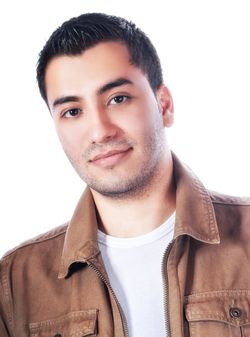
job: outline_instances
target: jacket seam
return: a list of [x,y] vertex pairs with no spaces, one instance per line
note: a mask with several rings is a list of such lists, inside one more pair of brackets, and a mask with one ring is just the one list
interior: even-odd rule
[[245,202],[244,201],[242,202],[237,202],[236,200],[232,200],[232,202],[225,201],[225,202],[217,200],[216,201],[212,200],[212,203],[215,204],[223,205],[228,206],[237,206],[235,207],[243,206],[248,207],[250,206],[250,202],[246,202],[248,201]]
[[245,196],[245,197],[229,195],[219,193],[214,191],[208,190],[207,191],[213,204],[219,204],[237,206],[250,206],[250,197]]
[[[195,186],[197,190],[201,197],[203,206],[204,208],[206,218],[209,224],[209,229],[211,234],[212,233],[214,235],[218,235],[218,230],[215,223],[214,218],[215,216],[212,201],[210,196],[205,188],[200,184],[199,180],[195,179]],[[213,240],[208,240],[211,241]]]
[[202,292],[188,294],[184,296],[184,303],[185,305],[190,304],[197,303],[197,301],[211,300],[218,299],[228,299],[228,296],[231,296],[234,300],[234,298],[249,297],[250,295],[250,289],[239,289],[225,290],[221,289],[223,290],[214,290]]
[[[67,227],[60,232],[52,235],[48,237],[38,237],[37,239],[35,238],[25,243],[25,242],[19,245],[8,252],[2,257],[2,260],[4,260],[12,255],[16,252],[22,249],[33,245],[36,244],[42,243],[56,238],[57,237],[62,236],[60,235],[65,235],[66,231],[67,231]],[[45,233],[44,235],[46,235]]]

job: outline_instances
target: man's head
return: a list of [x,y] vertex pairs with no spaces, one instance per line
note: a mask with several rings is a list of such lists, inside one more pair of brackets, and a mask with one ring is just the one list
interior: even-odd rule
[[147,36],[131,22],[119,17],[98,13],[88,13],[64,22],[50,37],[40,54],[37,67],[37,78],[40,92],[44,100],[47,101],[46,87],[44,79],[47,66],[50,60],[57,56],[64,55],[78,55],[101,42],[114,41],[120,41],[126,46],[129,52],[131,63],[141,69],[148,79],[151,87],[154,93],[162,83],[162,71],[159,59],[156,50]]
[[[155,51],[150,42],[148,48],[148,40],[143,33],[124,20],[97,14],[89,14],[70,21],[70,32],[65,33],[64,28],[60,28],[52,35],[42,52],[38,66],[38,80],[41,73],[40,88],[50,110],[56,127],[59,138],[66,154],[79,175],[93,190],[106,196],[124,198],[143,192],[166,167],[170,154],[166,141],[164,130],[164,126],[171,126],[173,121],[173,107],[171,95],[166,87],[162,83],[159,61],[157,56],[158,78],[154,78],[151,67],[155,66],[150,49],[155,56]],[[100,34],[89,23],[89,18],[101,18],[98,24],[103,30],[102,36],[121,35],[125,28],[128,44],[119,38],[109,39],[105,38],[99,39]],[[79,33],[78,20],[82,21],[87,17],[88,29]],[[140,52],[138,34],[143,40],[144,48],[149,55],[149,59]],[[76,46],[86,45],[85,41],[93,41],[93,36],[99,41],[88,45],[85,49],[78,47],[77,51],[72,52]],[[120,25],[120,31],[109,32],[110,25],[114,21]],[[134,29],[138,46],[132,50],[133,36]],[[62,29],[63,38],[59,32]]]

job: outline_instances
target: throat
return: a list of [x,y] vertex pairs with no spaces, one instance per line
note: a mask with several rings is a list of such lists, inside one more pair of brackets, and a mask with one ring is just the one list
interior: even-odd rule
[[159,171],[162,173],[157,175],[157,179],[148,184],[141,194],[132,196],[129,198],[111,198],[92,190],[93,197],[95,202],[99,227],[100,230],[109,235],[116,237],[124,237],[122,238],[134,237],[145,234],[157,228],[167,219],[171,216],[175,210],[176,205],[175,194],[175,182],[174,182],[172,166],[170,161],[170,165]]
[[101,203],[101,208],[99,202],[97,203],[96,208],[98,227],[103,233],[116,237],[125,238],[131,238],[146,234],[157,228],[173,214],[175,210],[175,198],[173,195],[172,198],[164,201],[152,200],[149,198],[146,200],[139,200],[123,203],[125,202],[109,202],[105,204]]

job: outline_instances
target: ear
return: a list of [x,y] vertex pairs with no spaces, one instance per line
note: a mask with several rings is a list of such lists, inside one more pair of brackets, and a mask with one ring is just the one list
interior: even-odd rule
[[159,107],[162,114],[163,119],[163,123],[165,127],[170,127],[173,125],[174,119],[174,109],[173,100],[170,92],[168,88],[167,88],[163,83],[157,91],[157,98]]

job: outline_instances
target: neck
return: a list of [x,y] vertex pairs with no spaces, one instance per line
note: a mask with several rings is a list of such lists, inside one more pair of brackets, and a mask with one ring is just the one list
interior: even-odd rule
[[173,165],[172,159],[167,161],[158,174],[144,192],[139,196],[129,199],[115,199],[102,195],[96,191],[92,190],[93,197],[97,208],[99,229],[109,235],[117,237],[133,237],[145,234],[153,230],[162,224],[175,210],[175,189],[173,175]]

